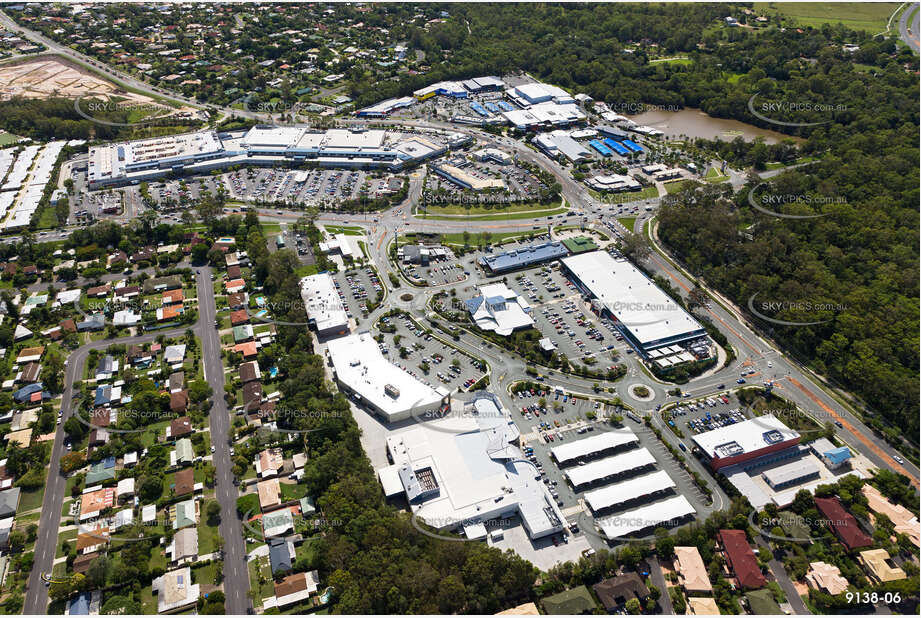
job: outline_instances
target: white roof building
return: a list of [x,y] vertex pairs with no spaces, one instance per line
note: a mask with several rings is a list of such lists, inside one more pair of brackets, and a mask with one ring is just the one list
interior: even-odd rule
[[568,257],[561,260],[564,266],[605,310],[610,313],[621,326],[632,343],[644,351],[706,336],[705,329],[651,280],[628,261],[624,259],[616,259],[607,252],[599,250]]
[[536,82],[517,86],[508,90],[507,95],[522,106],[527,106],[541,103],[551,101],[562,104],[569,103],[574,103],[575,99],[567,92],[561,88],[553,85]]
[[562,466],[584,457],[589,457],[606,451],[620,448],[638,442],[637,436],[629,428],[625,428],[621,431],[606,431],[590,437],[568,442],[552,448],[551,452],[555,460]]
[[674,488],[676,484],[665,471],[660,470],[653,473],[603,487],[599,489],[585,493],[584,499],[594,513],[602,511]]
[[622,474],[653,465],[656,461],[650,452],[645,448],[634,450],[611,457],[589,462],[584,465],[567,469],[564,474],[568,477],[573,486],[577,488],[583,485],[594,483],[613,476]]
[[480,295],[466,302],[467,306],[473,320],[480,329],[488,331],[493,331],[500,335],[507,336],[516,330],[527,328],[533,325],[534,321],[530,314],[531,309],[526,301],[503,283],[480,286]]
[[618,538],[656,526],[680,523],[685,518],[697,512],[684,495],[679,495],[674,497],[607,518],[596,520],[596,524],[607,539]]
[[158,613],[170,613],[179,611],[197,603],[200,591],[200,584],[192,584],[191,570],[188,566],[167,573],[153,580],[151,584],[153,591],[157,593]]
[[565,520],[533,466],[514,444],[520,435],[512,420],[493,403],[493,411],[487,412],[484,407],[494,398],[488,395],[473,403],[478,412],[462,418],[449,417],[418,425],[387,438],[387,449],[394,463],[377,471],[388,496],[404,492],[415,516],[436,529],[449,530],[462,528],[476,537],[482,536],[482,526],[501,527],[505,518],[518,514],[531,538],[538,538],[561,531]]
[[691,438],[699,448],[711,459],[723,459],[756,453],[779,444],[797,440],[801,434],[789,428],[772,414],[766,414],[758,417],[695,435]]
[[308,276],[301,279],[301,296],[305,305],[309,321],[321,336],[345,333],[349,332],[349,320],[347,312],[336,289],[334,281],[327,272]]
[[437,390],[415,378],[407,372],[393,364],[383,356],[377,343],[369,333],[364,332],[328,341],[327,351],[334,367],[336,378],[340,384],[357,396],[361,403],[371,408],[389,422],[404,420],[411,416],[440,409],[443,401],[450,393],[440,386]]

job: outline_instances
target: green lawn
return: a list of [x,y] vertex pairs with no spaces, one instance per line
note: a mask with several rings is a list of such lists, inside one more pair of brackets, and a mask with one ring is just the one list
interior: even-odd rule
[[721,175],[719,171],[715,168],[712,167],[707,170],[705,177],[705,181],[712,183],[718,183],[725,182],[729,180],[729,176]]
[[141,597],[142,613],[146,615],[156,615],[158,612],[157,596],[154,594],[150,585],[142,586],[141,593]]
[[318,559],[317,550],[313,540],[307,540],[296,547],[296,556],[295,561],[298,562],[305,559],[309,567],[307,568],[316,568]]
[[[214,552],[217,546],[217,540],[220,536],[219,528],[210,526],[203,521],[198,525],[199,541],[199,555],[204,555]],[[204,516],[203,520],[207,518]]]
[[786,25],[811,26],[819,29],[822,25],[841,23],[854,30],[865,30],[873,34],[884,31],[890,16],[900,5],[896,2],[890,3],[856,3],[792,2],[784,3],[771,2],[767,3],[754,3],[754,10],[759,13],[763,13],[769,17],[780,14],[784,20]]
[[260,223],[261,227],[263,231],[266,235],[273,234],[277,234],[281,232],[281,227],[279,223]]
[[315,274],[318,272],[318,267],[314,264],[310,265],[305,265],[296,269],[295,274],[299,277],[303,277]]
[[77,530],[76,529],[70,530],[64,532],[59,535],[58,542],[57,550],[55,556],[55,558],[63,557],[65,555],[62,546],[65,541],[69,541],[72,547],[74,546],[74,543],[77,537]]
[[424,211],[431,215],[490,215],[500,213],[506,214],[558,209],[562,205],[558,202],[553,204],[541,204],[534,202],[526,202],[522,203],[515,203],[507,205],[487,205],[449,204],[425,207]]
[[337,234],[342,233],[348,235],[364,235],[364,230],[359,226],[346,226],[328,225],[324,225],[325,230],[330,234]]
[[685,188],[685,186],[694,181],[686,180],[665,183],[666,193],[671,194],[679,192]]
[[9,133],[5,131],[0,131],[0,146],[6,146],[10,144],[16,143],[21,138],[18,136]]
[[35,490],[25,491],[26,490],[21,491],[18,512],[22,513],[28,511],[41,507],[44,493],[44,487]]
[[194,583],[203,584],[214,584],[219,581],[218,574],[219,561],[213,561],[205,566],[197,567],[192,571]]
[[[270,564],[268,558],[260,557],[248,563],[249,576],[251,589],[258,589],[259,595],[257,598],[257,603],[261,604],[262,599],[268,598],[274,595],[274,588]],[[260,585],[260,573],[263,580]]]
[[633,231],[636,219],[636,217],[625,217],[621,218],[618,218],[618,221],[624,225],[628,230]]
[[39,217],[37,227],[39,229],[48,229],[57,228],[59,224],[54,207],[47,205],[39,211]]
[[744,74],[742,73],[727,73],[727,82],[731,84],[737,83]]
[[294,500],[298,500],[306,496],[307,492],[307,484],[284,483],[280,483],[281,493],[281,498],[283,502]]
[[515,212],[503,211],[492,214],[485,214],[465,216],[433,215],[429,214],[423,215],[418,215],[419,218],[434,220],[453,220],[474,219],[478,221],[492,221],[511,220],[526,219],[553,216],[567,212],[567,208],[556,208],[547,210],[536,210],[520,212]]

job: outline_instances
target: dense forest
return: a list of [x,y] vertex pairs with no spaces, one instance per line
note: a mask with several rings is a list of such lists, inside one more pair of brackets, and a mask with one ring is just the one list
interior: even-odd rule
[[[857,148],[849,148],[845,159],[830,155],[810,168],[810,175],[793,171],[774,184],[784,194],[816,195],[822,192],[821,185],[837,187],[848,201],[827,206],[828,216],[793,221],[764,214],[748,206],[746,190],[738,193],[737,203],[719,199],[719,191],[713,188],[693,190],[664,199],[659,214],[661,238],[696,272],[744,308],[755,294],[758,301],[781,303],[778,311],[761,311],[776,319],[791,322],[823,322],[806,326],[782,326],[752,317],[762,328],[818,371],[851,389],[895,426],[894,435],[917,439],[919,427],[918,350],[918,173],[915,165],[895,157],[879,159]],[[918,138],[915,132],[886,132],[886,142],[909,151]]]
[[[726,5],[492,5],[451,5],[451,19],[435,27],[409,33],[414,45],[451,50],[451,61],[434,69],[439,75],[418,76],[354,95],[368,100],[406,93],[437,78],[525,71],[538,78],[589,95],[614,107],[644,104],[699,108],[714,116],[735,119],[800,137],[798,151],[789,144],[772,146],[759,142],[698,140],[698,144],[741,168],[764,169],[767,162],[811,154],[821,162],[776,177],[765,191],[800,198],[783,207],[799,212],[829,214],[817,219],[786,219],[767,216],[746,205],[749,186],[730,201],[679,196],[660,214],[662,238],[688,265],[743,307],[750,296],[847,306],[819,326],[794,328],[760,324],[807,363],[858,395],[915,442],[918,434],[918,287],[919,179],[917,58],[894,41],[833,26],[798,30],[722,28],[719,21],[733,9]],[[825,122],[813,127],[788,127],[768,123],[751,113],[748,103],[754,95],[759,101],[785,102],[772,117],[785,122]],[[648,56],[687,56],[689,63],[648,63]],[[841,50],[844,42],[861,46],[855,54]],[[749,236],[736,233],[754,224]]]

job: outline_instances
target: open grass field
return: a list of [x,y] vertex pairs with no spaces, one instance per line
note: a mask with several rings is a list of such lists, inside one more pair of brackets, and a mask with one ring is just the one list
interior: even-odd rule
[[666,190],[667,194],[671,194],[679,192],[684,188],[686,184],[693,182],[689,180],[679,180],[677,181],[669,182],[664,185]]
[[772,2],[768,3],[754,3],[753,9],[770,17],[779,14],[786,21],[785,25],[810,26],[817,28],[825,24],[841,23],[854,30],[866,30],[873,34],[885,31],[890,15],[901,5],[897,2],[887,3],[871,3]]
[[711,167],[711,168],[707,170],[705,177],[705,181],[712,183],[718,183],[725,182],[729,180],[729,176],[721,175],[719,171],[715,168]]
[[364,234],[363,229],[357,226],[345,226],[325,225],[324,227],[329,234],[338,234],[340,233],[351,236],[360,236]]
[[16,143],[20,139],[20,137],[5,131],[0,131],[0,147],[5,146]]
[[487,216],[502,214],[523,213],[531,213],[537,211],[552,210],[560,208],[560,204],[541,204],[534,202],[524,202],[505,205],[492,205],[488,207],[483,205],[467,204],[443,204],[427,206],[424,211],[427,215],[465,215],[476,216],[480,215]]
[[464,215],[439,215],[435,214],[417,215],[420,218],[434,220],[455,220],[468,218],[480,221],[498,221],[536,218],[556,215],[565,213],[567,208],[555,208],[547,210],[530,210],[518,212],[504,211],[494,212],[491,214],[476,214],[468,216]]

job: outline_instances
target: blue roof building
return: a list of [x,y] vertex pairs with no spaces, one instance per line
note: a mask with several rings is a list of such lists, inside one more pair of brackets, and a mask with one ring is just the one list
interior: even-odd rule
[[831,468],[835,468],[840,466],[847,462],[852,456],[850,451],[846,446],[842,446],[827,451],[822,454],[826,464]]
[[[42,382],[38,382],[24,386],[13,394],[15,402],[22,403],[29,401],[32,395],[37,392],[43,391],[44,388]],[[43,398],[49,398],[50,394],[46,397],[43,393]]]
[[494,274],[498,274],[531,266],[555,259],[559,259],[568,255],[568,251],[561,242],[545,242],[498,254],[484,256],[479,259],[479,264]]
[[90,601],[91,597],[89,592],[84,592],[70,600],[68,610],[69,608],[69,615],[89,615],[90,611]]
[[270,560],[272,575],[292,570],[292,564],[288,542],[283,539],[272,539],[270,542]]
[[94,400],[94,406],[101,406],[108,405],[111,401],[112,386],[108,384],[97,387]]

